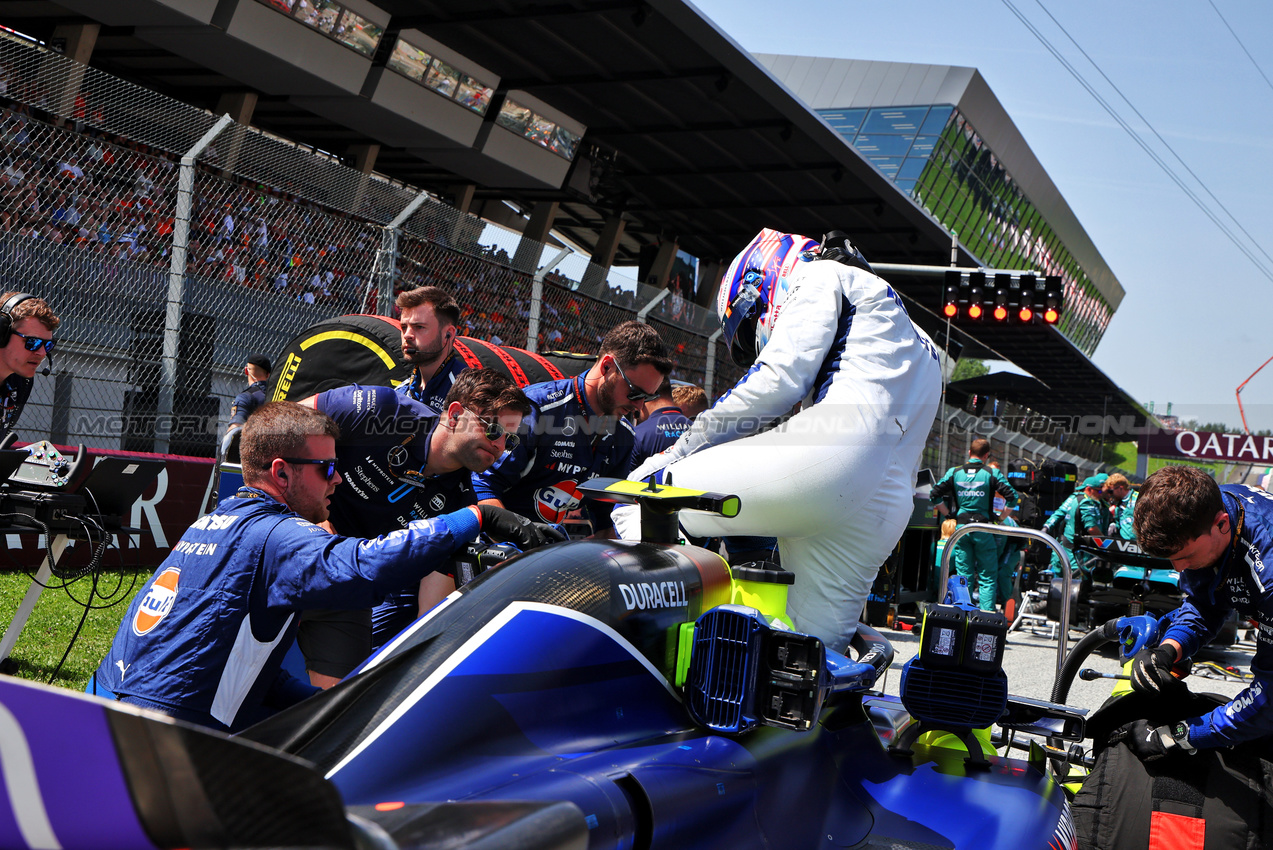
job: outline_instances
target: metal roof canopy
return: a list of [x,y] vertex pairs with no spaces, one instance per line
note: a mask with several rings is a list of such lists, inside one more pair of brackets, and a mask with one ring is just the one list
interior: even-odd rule
[[[597,158],[577,157],[575,171],[560,190],[530,190],[478,185],[477,199],[512,202],[526,211],[539,200],[560,202],[555,228],[587,250],[595,249],[606,218],[622,213],[627,224],[615,263],[635,265],[641,246],[674,237],[682,249],[704,260],[730,258],[764,226],[817,237],[830,228],[844,230],[873,262],[943,266],[951,261],[950,237],[943,227],[897,188],[710,20],[679,0],[375,0],[392,16],[376,60],[382,63],[398,31],[416,28],[502,76],[488,119],[493,122],[500,96],[522,89],[587,126],[583,146],[601,151]],[[1054,388],[1071,413],[1099,413],[1108,394],[1143,416],[1128,397],[1052,327],[964,329],[965,356],[1004,357]],[[103,27],[91,64],[198,106],[212,109],[221,92],[245,85],[137,39],[131,27]],[[378,141],[309,112],[286,97],[261,96],[252,123],[283,136],[330,150]],[[376,171],[443,193],[464,179],[403,149],[381,149]],[[0,0],[0,22],[39,37],[48,37],[54,24],[89,20],[44,0]],[[931,333],[939,330],[940,283],[899,273],[887,277],[908,299],[911,316]],[[957,253],[959,266],[978,266],[980,262],[961,248]]]

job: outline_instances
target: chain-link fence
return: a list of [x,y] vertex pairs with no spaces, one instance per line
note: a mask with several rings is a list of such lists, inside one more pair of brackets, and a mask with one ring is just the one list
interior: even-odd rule
[[658,328],[677,354],[677,378],[720,388],[738,377],[717,339],[714,317],[676,295],[627,282],[571,252],[547,246],[459,211],[413,188],[351,169],[330,157],[173,101],[15,37],[0,34],[0,287],[43,296],[63,319],[53,375],[38,379],[19,429],[97,448],[212,455],[233,396],[243,388],[242,365],[251,353],[277,354],[304,326],[347,312],[389,312],[395,292],[428,283],[448,288],[463,305],[463,334],[535,350],[593,351],[609,327],[636,316]]

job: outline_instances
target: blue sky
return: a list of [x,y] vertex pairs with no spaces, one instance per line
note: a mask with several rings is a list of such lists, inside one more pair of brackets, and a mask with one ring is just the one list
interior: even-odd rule
[[[979,69],[1127,292],[1094,356],[1095,363],[1135,399],[1188,418],[1224,422],[1241,429],[1234,389],[1273,354],[1273,261],[1273,134],[1273,6],[1266,0],[1010,1],[1097,90],[1263,264],[1262,272],[1136,143],[1001,0],[788,0],[780,5],[749,0],[697,0],[698,7],[746,51],[971,66]],[[1252,429],[1273,428],[1273,363],[1248,384],[1241,397]],[[1135,115],[1133,105],[1163,140]]]

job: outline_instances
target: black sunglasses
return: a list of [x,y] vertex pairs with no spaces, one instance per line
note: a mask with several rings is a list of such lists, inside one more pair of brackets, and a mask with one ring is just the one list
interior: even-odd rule
[[296,458],[282,457],[281,459],[290,464],[326,466],[325,470],[320,469],[325,475],[326,480],[330,481],[336,474],[338,461],[336,458],[324,459]]
[[506,440],[505,445],[506,450],[512,451],[520,444],[520,437],[515,433],[507,430],[496,420],[487,420],[470,409],[479,422],[485,427],[484,437],[494,444],[502,437]]
[[657,399],[659,396],[657,392],[652,393],[644,391],[637,387],[628,379],[619,365],[617,360],[613,360],[612,362],[629,389],[626,397],[631,401],[638,401],[643,402]]
[[46,339],[23,334],[14,330],[12,333],[23,340],[25,349],[30,352],[38,351],[42,346],[47,354],[51,354],[55,351],[56,340],[52,339]]

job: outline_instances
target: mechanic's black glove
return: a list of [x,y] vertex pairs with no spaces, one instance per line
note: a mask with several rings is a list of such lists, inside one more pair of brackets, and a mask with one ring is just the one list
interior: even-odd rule
[[533,523],[546,535],[548,543],[564,542],[570,540],[569,536],[563,528],[557,525],[545,523]]
[[1188,725],[1182,721],[1159,727],[1152,726],[1144,720],[1139,720],[1119,728],[1110,737],[1111,744],[1124,739],[1131,750],[1142,762],[1152,763],[1174,753],[1194,754],[1197,750],[1188,742]]
[[1145,647],[1133,657],[1131,675],[1133,689],[1140,692],[1160,695],[1177,691],[1185,687],[1182,681],[1172,675],[1172,668],[1176,661],[1176,648],[1171,645],[1160,645],[1156,647]]
[[481,530],[496,540],[510,543],[525,551],[556,541],[555,537],[548,534],[543,527],[520,515],[508,510],[490,505],[477,505],[481,518]]

